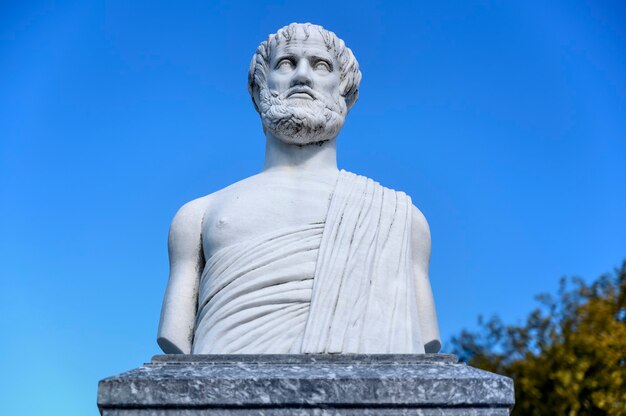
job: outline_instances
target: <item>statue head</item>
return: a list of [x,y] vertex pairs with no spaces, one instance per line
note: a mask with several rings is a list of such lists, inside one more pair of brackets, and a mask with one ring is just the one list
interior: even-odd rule
[[285,143],[303,145],[326,141],[337,136],[348,112],[357,100],[361,75],[357,62],[350,49],[333,33],[318,25],[293,23],[278,30],[259,45],[251,61],[248,78],[248,86],[255,108],[260,115],[263,123],[264,131],[268,131]]

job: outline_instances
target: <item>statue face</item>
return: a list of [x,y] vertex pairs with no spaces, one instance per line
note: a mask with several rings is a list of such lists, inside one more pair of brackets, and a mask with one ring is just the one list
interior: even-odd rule
[[264,127],[285,143],[303,145],[325,141],[336,137],[343,124],[347,110],[346,103],[340,92],[340,75],[339,66],[335,58],[327,49],[321,34],[316,30],[311,30],[308,39],[301,30],[294,38],[284,40],[274,46],[271,54],[267,85],[261,89],[259,107]]
[[297,38],[290,41],[280,43],[273,51],[270,61],[270,70],[268,76],[268,88],[279,94],[287,93],[287,98],[291,105],[297,105],[304,100],[315,100],[314,92],[322,94],[329,100],[338,100],[340,95],[340,77],[339,66],[334,57],[329,53],[321,36],[316,30],[312,30],[308,39]]

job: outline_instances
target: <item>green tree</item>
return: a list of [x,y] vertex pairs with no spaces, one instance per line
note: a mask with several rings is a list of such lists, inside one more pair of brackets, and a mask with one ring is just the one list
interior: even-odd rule
[[558,296],[541,295],[536,298],[541,305],[530,313],[523,325],[506,325],[496,317],[486,321],[479,318],[479,332],[462,331],[460,335],[452,338],[453,351],[464,361],[473,366],[512,377],[515,383],[516,404],[512,415],[525,416],[562,415],[567,416],[590,415],[626,415],[626,261],[612,274],[605,274],[589,285],[579,278],[561,279]]

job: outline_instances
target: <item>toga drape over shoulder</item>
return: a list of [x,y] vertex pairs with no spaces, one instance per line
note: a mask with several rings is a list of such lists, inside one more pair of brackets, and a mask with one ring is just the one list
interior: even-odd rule
[[198,309],[192,353],[424,353],[423,326],[436,329],[436,322],[425,322],[433,317],[420,317],[417,301],[425,296],[417,291],[426,290],[431,298],[430,286],[417,285],[413,273],[411,242],[412,203],[407,195],[384,187],[370,179],[341,170],[332,196],[325,223],[286,228],[222,249],[208,259],[201,277]]

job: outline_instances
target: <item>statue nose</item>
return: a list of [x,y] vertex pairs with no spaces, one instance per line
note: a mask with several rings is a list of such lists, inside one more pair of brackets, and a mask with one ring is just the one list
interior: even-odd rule
[[292,86],[303,85],[307,86],[312,87],[311,67],[306,59],[302,59],[298,64],[292,80]]

